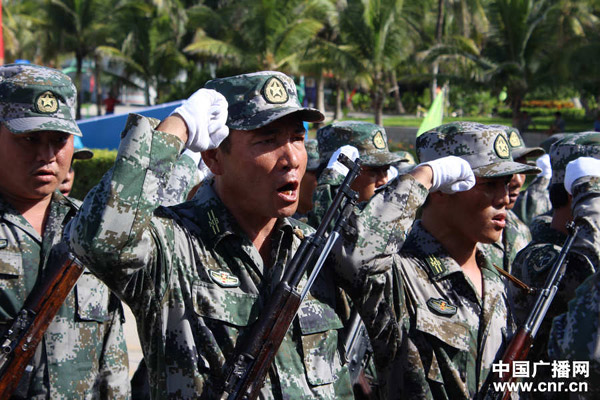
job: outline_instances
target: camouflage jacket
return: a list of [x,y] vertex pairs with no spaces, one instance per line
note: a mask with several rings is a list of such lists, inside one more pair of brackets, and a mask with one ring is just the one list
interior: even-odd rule
[[529,229],[518,217],[512,210],[508,210],[506,216],[506,224],[501,237],[497,242],[489,244],[478,243],[478,247],[485,253],[487,259],[494,265],[499,267],[510,273],[513,261],[519,251],[525,247],[531,240],[531,235]]
[[[236,343],[246,335],[282,274],[285,264],[299,246],[298,228],[307,234],[313,230],[285,217],[279,221],[273,239],[273,267],[266,269],[259,253],[214,192],[211,185],[202,185],[192,201],[170,208],[159,208],[158,188],[168,177],[182,144],[177,137],[154,130],[158,121],[132,115],[128,121],[115,165],[86,198],[72,230],[72,244],[81,259],[94,262],[93,271],[126,301],[135,315],[149,372],[153,398],[187,399],[201,397],[216,398],[223,375],[223,366],[237,353]],[[342,364],[337,333],[343,326],[335,311],[336,293],[331,269],[324,269],[302,305],[281,346],[260,395],[261,399],[344,399],[352,396],[347,367]]]
[[[32,362],[33,370],[25,374],[13,398],[42,399],[124,399],[129,397],[128,356],[122,328],[123,314],[119,300],[109,292],[108,288],[86,270],[70,293],[47,330],[41,343],[37,349]],[[8,327],[20,309],[39,276],[46,267],[51,249],[61,240],[65,224],[75,213],[78,207],[74,200],[69,199],[56,192],[53,196],[43,239],[15,209],[0,196],[0,284],[2,295],[0,301],[0,334],[4,335]]]
[[[598,268],[600,241],[600,233],[597,229],[598,225],[597,220],[600,209],[600,203],[597,198],[590,196],[586,197],[580,193],[579,204],[574,202],[574,215],[580,217],[584,224],[571,248],[568,258],[567,269],[552,303],[536,337],[536,341],[531,352],[533,359],[547,359],[546,348],[552,319],[559,314],[567,311],[568,302],[574,297],[576,288]],[[543,286],[554,260],[560,251],[567,235],[553,229],[549,225],[545,225],[546,230],[538,229],[532,243],[518,254],[513,266],[514,275],[529,285],[535,287]],[[514,293],[515,312],[520,323],[522,324],[535,303],[536,297],[517,289],[511,288]]]
[[340,271],[347,285],[347,290],[355,301],[368,328],[375,353],[378,375],[390,399],[418,398],[423,399],[472,399],[481,388],[494,361],[502,354],[504,344],[513,335],[514,323],[506,294],[505,281],[478,250],[477,260],[482,272],[485,291],[483,299],[478,295],[458,264],[451,258],[436,239],[416,221],[401,250],[397,253],[399,243],[392,240],[381,250],[379,255],[352,268],[345,266],[345,271]]
[[198,170],[198,167],[193,159],[186,154],[181,154],[178,158],[165,186],[159,186],[158,191],[158,196],[161,200],[161,205],[168,206],[185,202],[188,194],[193,187],[200,183],[200,178]]
[[[548,352],[552,359],[593,360],[593,367],[596,372],[596,377],[600,379],[600,345],[598,333],[600,328],[599,322],[600,288],[599,284],[600,246],[600,178],[596,177],[592,178],[586,177],[576,181],[573,187],[573,216],[580,219],[582,226],[576,242],[576,251],[582,255],[579,260],[585,260],[589,263],[586,267],[595,269],[595,273],[584,281],[582,285],[577,288],[575,296],[568,304],[568,311],[554,319],[549,341]],[[570,263],[567,268],[567,276],[574,265]]]
[[549,196],[548,187],[550,183],[550,179],[542,176],[537,176],[531,183],[526,190],[522,191],[518,197],[513,210],[518,217],[528,226],[535,217],[549,211],[552,207]]

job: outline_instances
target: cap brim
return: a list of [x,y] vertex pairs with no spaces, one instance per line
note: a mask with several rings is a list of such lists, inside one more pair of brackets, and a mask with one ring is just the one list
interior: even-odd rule
[[472,168],[473,172],[476,177],[491,178],[500,177],[515,174],[537,174],[541,173],[541,169],[525,164],[512,161],[501,161],[503,162],[494,163],[480,167]]
[[71,120],[49,117],[28,117],[26,118],[19,118],[3,121],[10,131],[16,134],[43,131],[56,131],[70,134],[81,137],[82,134],[76,122]]
[[78,149],[74,150],[73,157],[73,159],[83,160],[87,160],[93,158],[94,154],[92,151],[86,148],[82,148],[84,149]]
[[362,165],[379,167],[382,166],[390,165],[397,162],[410,161],[402,157],[393,153],[387,152],[383,152],[379,153],[374,153],[365,155],[359,157],[364,164]]
[[230,129],[243,130],[253,130],[267,125],[270,123],[288,115],[296,113],[300,120],[308,122],[322,122],[325,117],[319,110],[311,108],[285,107],[279,107],[265,110],[258,113],[249,118],[246,118],[234,121],[228,121],[227,125]]
[[545,152],[543,148],[539,147],[524,147],[522,148],[517,148],[512,150],[512,155],[513,159],[524,158],[522,157],[529,158],[537,158],[545,154]]

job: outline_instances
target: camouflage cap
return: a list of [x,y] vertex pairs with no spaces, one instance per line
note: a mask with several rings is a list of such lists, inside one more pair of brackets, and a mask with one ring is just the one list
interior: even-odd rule
[[551,184],[560,184],[564,183],[565,172],[567,164],[571,161],[581,157],[592,157],[600,160],[600,132],[581,132],[583,133],[572,134],[565,137],[561,140],[553,144],[550,149],[550,155],[552,170]]
[[315,139],[309,139],[305,141],[305,146],[307,154],[307,162],[306,171],[312,171],[318,169],[320,164],[320,160],[318,148],[318,141]]
[[75,120],[76,89],[70,78],[58,70],[41,66],[26,64],[11,64],[0,67],[0,121],[4,123],[10,131],[16,134],[39,131],[58,131],[79,136],[83,136]]
[[505,176],[517,173],[524,174],[536,174],[542,171],[535,167],[513,161],[511,150],[505,130],[501,128],[472,122],[454,122],[439,126],[418,136],[416,144],[417,154],[420,162],[425,162],[451,155],[458,156],[469,162],[475,176],[489,178]]
[[408,151],[400,150],[391,153],[399,157],[401,159],[396,163],[403,163],[411,165],[416,165],[416,161],[413,155],[413,154]]
[[74,139],[74,146],[73,159],[85,160],[93,158],[94,154],[92,151],[84,146],[83,143],[79,137],[75,136]]
[[386,133],[383,127],[371,123],[359,121],[340,121],[321,128],[317,131],[317,137],[319,148],[319,152],[324,160],[328,160],[337,149],[345,145],[351,145],[358,149],[360,158],[365,166],[382,166],[389,165],[398,161],[402,160],[402,157],[389,151]]
[[289,114],[296,113],[302,121],[313,122],[320,122],[324,119],[324,115],[316,109],[302,107],[299,101],[295,84],[292,79],[283,73],[272,71],[259,72],[211,80],[205,84],[205,88],[213,89],[221,93],[226,99],[228,103],[228,114],[227,125],[230,129],[241,130],[250,130],[257,129]]
[[501,125],[488,125],[494,127],[499,127],[504,128],[508,138],[508,142],[510,146],[512,151],[512,155],[513,159],[526,158],[536,158],[541,156],[545,153],[543,148],[539,147],[526,147],[523,139],[520,133],[517,128]]
[[563,139],[568,136],[573,135],[573,133],[557,133],[548,137],[548,138],[541,142],[540,146],[545,150],[545,152],[549,154],[550,150],[550,147],[555,143]]

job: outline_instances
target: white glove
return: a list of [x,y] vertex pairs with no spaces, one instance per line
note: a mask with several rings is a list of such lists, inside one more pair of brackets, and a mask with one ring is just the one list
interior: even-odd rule
[[358,149],[353,146],[346,145],[337,149],[330,158],[328,163],[327,168],[332,169],[345,176],[348,174],[349,170],[346,166],[341,163],[337,161],[339,155],[343,154],[349,158],[350,160],[355,161],[359,157],[359,153]]
[[203,181],[205,179],[209,179],[213,177],[214,177],[214,173],[210,170],[203,160],[201,159],[198,165],[199,174],[200,178],[200,181]]
[[549,179],[552,177],[552,170],[551,166],[550,157],[548,154],[544,154],[537,159],[536,162],[537,167],[541,169],[543,171],[537,176],[543,177]]
[[570,161],[567,165],[565,173],[564,184],[565,188],[569,194],[572,194],[572,184],[578,179],[585,176],[600,176],[600,160],[592,157],[581,157],[576,160]]
[[188,139],[186,143],[186,147],[197,152],[213,149],[217,147],[227,137],[229,130],[226,124],[228,112],[227,109],[228,105],[224,96],[215,90],[209,89],[199,89],[179,106],[172,114],[177,113],[183,118],[188,128]]
[[429,192],[434,192],[440,190],[444,193],[450,194],[470,190],[476,183],[475,177],[469,163],[465,160],[456,156],[448,156],[420,164],[421,165],[427,165],[431,167],[433,171],[433,184]]
[[396,178],[399,174],[399,172],[397,168],[393,166],[391,166],[388,168],[387,175],[387,182],[389,182]]

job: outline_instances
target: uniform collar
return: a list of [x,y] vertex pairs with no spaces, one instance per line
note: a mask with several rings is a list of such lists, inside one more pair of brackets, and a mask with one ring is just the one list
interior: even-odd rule
[[[462,268],[458,264],[447,252],[440,242],[423,227],[420,220],[417,220],[412,228],[404,246],[401,251],[406,251],[418,255],[421,259],[425,261],[427,272],[432,281],[439,281],[454,273],[458,272],[463,273]],[[476,251],[477,263],[485,274],[499,275],[488,259],[480,250],[478,245]]]
[[[249,240],[235,219],[215,192],[211,181],[202,185],[191,201],[168,207],[182,218],[191,222],[200,229],[195,234],[199,235],[204,240],[206,245],[216,247],[220,241],[229,236],[237,236],[243,239]],[[287,218],[281,218],[277,221],[276,230],[291,231],[293,229],[291,224]]]

